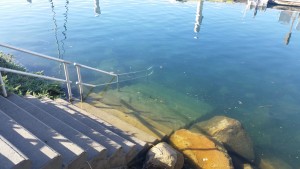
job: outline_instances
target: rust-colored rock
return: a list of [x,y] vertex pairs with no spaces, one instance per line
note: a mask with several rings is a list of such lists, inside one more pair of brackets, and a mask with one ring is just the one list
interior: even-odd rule
[[170,138],[170,142],[177,150],[181,151],[193,166],[198,169],[233,169],[231,159],[222,145],[217,144],[212,140],[208,137],[202,134],[190,132],[189,130],[182,129],[175,132]]
[[242,126],[240,122],[234,119],[223,116],[215,116],[209,120],[201,122],[195,124],[191,127],[191,131],[198,131],[203,132],[211,136],[217,140],[223,143],[225,147],[229,152],[233,152],[237,154],[250,161],[254,161],[255,157],[253,148],[253,144],[250,138]]

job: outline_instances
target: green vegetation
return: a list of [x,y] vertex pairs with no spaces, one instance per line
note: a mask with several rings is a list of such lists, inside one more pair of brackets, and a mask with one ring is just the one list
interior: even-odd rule
[[[36,78],[28,76],[21,75],[10,73],[2,72],[2,74],[6,88],[9,92],[12,92],[20,95],[31,94],[39,97],[46,96],[53,99],[54,98],[63,97],[64,93],[60,85],[60,84],[47,81],[47,80]],[[1,67],[22,71],[27,71],[26,68],[16,63],[13,56],[9,54],[5,54],[1,52],[0,53],[0,67]],[[43,74],[43,72],[37,72],[34,74]]]

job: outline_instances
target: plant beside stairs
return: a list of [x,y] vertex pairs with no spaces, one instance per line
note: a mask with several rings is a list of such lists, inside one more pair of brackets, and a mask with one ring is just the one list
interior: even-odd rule
[[[32,77],[3,72],[3,79],[6,85],[7,90],[10,92],[15,93],[19,95],[31,94],[37,97],[42,97],[44,96],[52,99],[57,98],[64,97],[64,93],[62,87],[57,83],[50,82],[46,80],[36,78]],[[26,72],[27,71],[25,67],[19,64],[17,64],[15,60],[13,55],[0,52],[0,67],[12,69]],[[43,74],[43,70],[39,72],[34,72],[37,74]]]

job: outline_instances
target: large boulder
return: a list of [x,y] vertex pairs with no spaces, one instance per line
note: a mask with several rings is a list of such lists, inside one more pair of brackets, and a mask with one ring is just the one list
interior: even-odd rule
[[184,162],[184,158],[182,154],[176,150],[171,147],[171,146],[164,142],[162,142],[151,148],[148,152],[146,157],[146,161],[144,165],[143,169],[181,169],[183,166]]
[[182,129],[175,132],[170,138],[170,142],[175,148],[183,153],[194,168],[201,169],[233,169],[231,159],[227,152],[222,145],[215,142],[210,138],[202,134],[198,133],[194,133],[186,129]]
[[206,134],[211,136],[217,140],[223,143],[225,147],[229,152],[233,152],[250,161],[251,162],[253,162],[255,158],[253,147],[253,144],[250,138],[242,126],[240,122],[234,119],[223,116],[215,116],[209,120],[201,122],[195,124],[191,127],[191,131],[203,132]]

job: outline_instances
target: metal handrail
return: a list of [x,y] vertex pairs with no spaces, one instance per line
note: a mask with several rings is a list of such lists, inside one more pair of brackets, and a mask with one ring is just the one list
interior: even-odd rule
[[123,73],[118,74],[119,76],[126,75],[139,73],[144,72],[146,72],[152,69],[153,67],[154,66],[150,66],[149,68],[145,70],[135,71],[131,72]]
[[56,58],[46,55],[38,53],[24,49],[15,47],[4,43],[0,43],[0,46],[11,49],[25,53],[29,54],[43,58],[50,60],[51,60],[63,63],[72,64],[72,62]]
[[76,67],[80,67],[92,70],[102,73],[107,74],[112,76],[116,76],[118,75],[113,72],[109,72],[102,70],[94,68],[84,65],[76,63],[74,63],[75,68]]
[[38,53],[24,49],[12,46],[7,44],[1,43],[0,42],[0,46],[11,49],[25,53],[30,54],[34,56],[36,56],[50,60],[51,60],[62,63],[63,64],[66,82],[65,83],[67,84],[68,96],[70,102],[72,99],[71,82],[69,78],[68,64],[72,64],[72,62],[60,59],[55,58],[50,56]]
[[[36,56],[50,60],[51,60],[62,63],[64,68],[65,78],[65,80],[47,76],[34,74],[33,73],[23,72],[15,70],[0,67],[0,83],[2,87],[3,95],[7,97],[7,91],[6,93],[5,85],[2,78],[1,71],[9,72],[24,75],[36,77],[45,79],[50,80],[66,83],[68,92],[69,100],[70,101],[72,100],[72,96],[71,85],[72,81],[70,81],[69,76],[68,66],[69,64],[73,64],[76,68],[78,79],[78,81],[76,82],[77,86],[78,84],[80,96],[82,101],[83,97],[83,86],[96,87],[108,85],[113,84],[117,84],[118,91],[119,89],[119,83],[122,82],[136,79],[150,76],[153,72],[148,73],[144,76],[141,76],[125,80],[119,81],[119,77],[125,75],[135,74],[143,72],[147,72],[151,70],[152,66],[145,70],[136,71],[132,72],[124,73],[117,74],[113,72],[110,72],[98,69],[84,65],[56,58],[46,55],[20,48],[9,45],[8,44],[0,43],[0,46],[18,51]],[[116,81],[108,83],[99,84],[97,85],[85,83],[82,82],[80,68],[83,68],[91,70],[108,75],[116,77]]]
[[[67,83],[67,80],[65,80],[61,79],[48,76],[35,74],[21,71],[11,69],[0,67],[0,82],[2,87],[3,94],[6,98],[7,96],[7,92],[5,88],[5,84],[2,77],[2,73],[1,72],[7,72],[23,75],[34,77],[40,78],[48,80],[56,81],[60,82]],[[70,80],[69,83],[72,83]]]
[[125,73],[117,74],[120,76],[134,74],[148,71],[149,70],[140,70],[142,71],[137,71]]
[[[109,85],[118,83],[116,82],[112,82],[110,83],[106,83],[95,85],[87,83],[80,83],[82,84],[80,85],[91,87],[97,87]],[[80,84],[79,82],[76,82],[76,84]],[[123,82],[123,81],[122,80],[122,82]]]
[[[114,72],[109,72],[102,70],[94,68],[84,65],[76,63],[74,63],[74,65],[76,68],[78,79],[79,80],[75,83],[77,84],[79,88],[79,92],[81,101],[83,101],[83,86],[94,87],[96,87],[106,85],[113,84],[117,83],[117,87],[119,90],[119,83],[118,85],[119,78],[118,74],[112,73]],[[102,73],[112,76],[115,76],[117,80],[115,81],[117,82],[109,83],[105,83],[100,85],[96,85],[85,83],[82,82],[81,73],[81,68],[85,68],[91,70]]]
[[[0,67],[0,71],[13,73],[23,75],[30,76],[34,77],[41,78],[48,80],[56,81],[66,83],[67,81],[63,79],[56,78],[48,76],[36,74],[25,72],[11,69]],[[72,81],[69,82],[72,83]]]
[[[78,81],[75,83],[77,84],[79,88],[79,92],[81,101],[83,101],[83,86],[94,87],[107,86],[105,85],[117,84],[117,88],[119,92],[119,83],[131,80],[142,78],[150,76],[153,72],[152,70],[151,72],[146,74],[145,76],[141,76],[133,78],[126,80],[121,80],[123,81],[118,80],[120,79],[119,77],[123,75],[138,74],[136,73],[146,72],[150,71],[152,68],[152,66],[145,70],[136,71],[132,72],[117,74],[113,72],[109,72],[94,68],[76,63],[74,63],[74,65],[76,68],[77,73],[78,77]],[[116,81],[108,83],[96,84],[83,83],[82,81],[81,74],[81,68],[85,68],[87,69],[96,71],[102,73],[112,76],[116,77]]]

